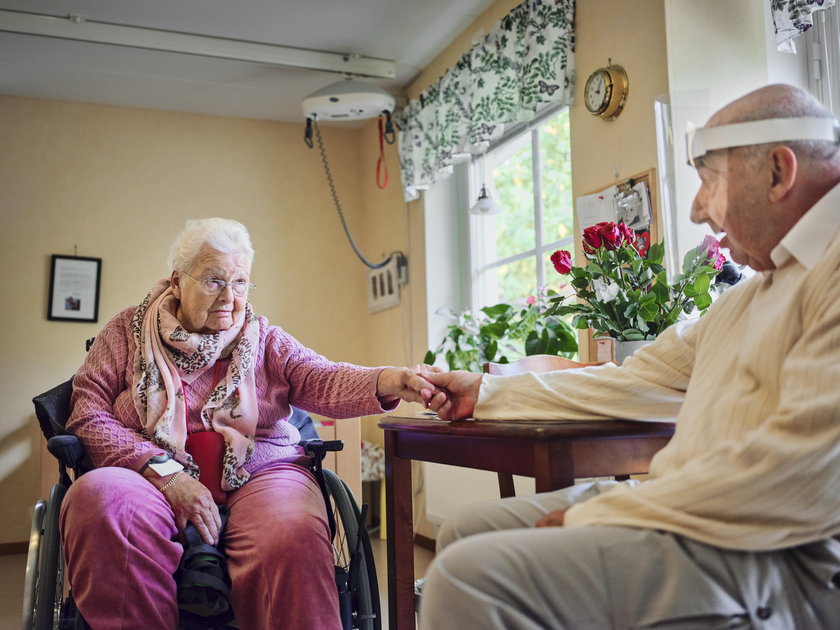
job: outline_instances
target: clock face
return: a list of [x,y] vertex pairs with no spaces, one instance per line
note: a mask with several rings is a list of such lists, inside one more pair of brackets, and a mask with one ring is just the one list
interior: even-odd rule
[[599,70],[592,74],[587,80],[584,91],[584,97],[585,105],[589,111],[595,114],[599,113],[605,109],[608,103],[608,88],[605,73]]
[[590,75],[585,85],[583,98],[586,107],[589,112],[607,121],[615,120],[623,109],[627,98],[629,83],[626,72],[622,66],[610,64],[606,67],[599,68]]

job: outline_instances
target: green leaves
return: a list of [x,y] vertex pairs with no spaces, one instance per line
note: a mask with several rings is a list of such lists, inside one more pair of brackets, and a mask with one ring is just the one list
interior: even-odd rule
[[562,298],[552,291],[533,299],[532,303],[519,307],[504,303],[482,308],[475,316],[470,310],[459,314],[448,312],[457,321],[449,326],[446,335],[437,349],[426,352],[424,362],[431,364],[442,354],[450,369],[463,369],[476,372],[482,371],[484,362],[506,363],[526,355],[537,354],[552,354],[570,357],[577,352],[577,336],[572,327],[558,315],[547,315],[551,303],[558,304]]

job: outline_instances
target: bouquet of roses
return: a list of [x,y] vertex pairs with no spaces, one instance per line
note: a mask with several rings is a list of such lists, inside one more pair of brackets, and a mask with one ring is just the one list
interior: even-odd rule
[[635,232],[624,223],[602,222],[584,229],[583,250],[588,265],[576,268],[568,251],[558,250],[550,257],[558,274],[569,274],[575,296],[555,297],[549,315],[573,315],[573,325],[578,329],[593,328],[595,336],[609,336],[620,341],[654,339],[681,316],[698,311],[702,314],[712,303],[713,279],[718,275],[726,260],[719,250],[719,241],[708,235],[699,246],[689,251],[684,258],[682,272],[672,285],[668,283],[663,265],[664,247],[662,243],[652,244],[644,258],[637,250]]

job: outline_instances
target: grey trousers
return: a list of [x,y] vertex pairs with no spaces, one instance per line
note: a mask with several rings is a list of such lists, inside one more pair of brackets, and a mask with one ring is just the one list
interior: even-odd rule
[[534,528],[532,524],[549,511],[567,508],[613,486],[617,482],[596,482],[554,492],[467,505],[447,519],[438,535],[438,553],[428,572],[419,612],[421,630],[526,630],[549,629],[589,630],[642,628],[673,629],[749,628],[795,630],[840,629],[840,543],[833,539],[775,552],[740,552],[718,548],[662,531],[620,527]]

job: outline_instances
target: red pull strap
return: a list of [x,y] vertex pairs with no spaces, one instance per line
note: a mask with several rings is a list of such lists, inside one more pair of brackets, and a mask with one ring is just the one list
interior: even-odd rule
[[[383,137],[384,139],[383,124],[381,116],[378,121],[379,144],[380,152],[376,168],[376,180],[377,186],[381,189],[385,189],[387,186],[389,177],[388,176],[387,164],[385,162]],[[384,172],[384,181],[379,175]]]

